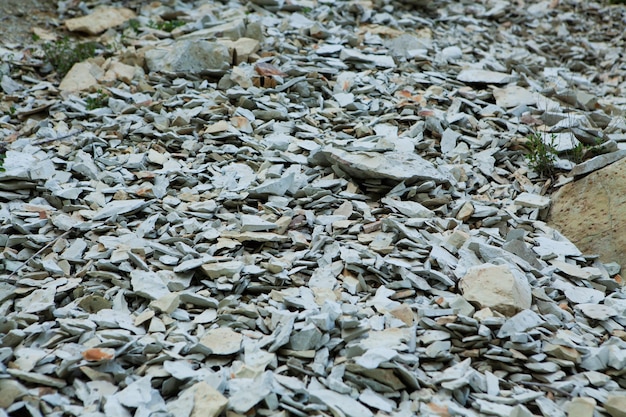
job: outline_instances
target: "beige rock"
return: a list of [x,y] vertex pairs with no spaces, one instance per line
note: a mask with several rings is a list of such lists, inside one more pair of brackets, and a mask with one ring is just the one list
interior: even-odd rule
[[602,262],[616,262],[625,267],[626,246],[626,159],[621,160],[592,173],[581,179],[565,185],[556,193],[552,197],[552,205],[548,219],[548,224],[562,233],[585,254],[598,254]]
[[507,316],[511,316],[522,310],[530,308],[532,299],[531,290],[529,283],[522,273],[505,265],[495,265],[487,263],[469,268],[465,276],[460,280],[459,285],[464,298],[468,301],[477,303],[482,308],[488,307]]
[[415,319],[415,314],[409,305],[403,303],[401,306],[391,309],[390,312],[393,316],[399,319],[403,322],[408,326],[412,326]]
[[75,31],[84,32],[93,35],[98,34],[105,31],[105,30],[122,24],[128,20],[136,17],[135,13],[131,10],[127,8],[100,8],[89,15],[66,20],[65,24],[68,30],[73,32]]
[[131,82],[135,75],[138,68],[134,66],[129,65],[116,61],[110,62],[110,64],[104,75],[103,79],[106,81],[113,81],[118,80],[128,84]]
[[204,381],[196,383],[192,387],[194,390],[194,405],[190,417],[215,417],[219,416],[228,404],[228,399],[221,394],[221,393],[205,382]]
[[104,76],[104,72],[101,67],[90,61],[85,61],[74,65],[62,80],[58,88],[63,91],[83,91],[98,87],[98,79]]
[[581,354],[574,348],[561,345],[557,345],[545,342],[543,346],[543,352],[553,356],[557,358],[572,361],[578,364],[581,360]]
[[237,66],[232,68],[231,72],[230,79],[245,89],[249,88],[253,85],[251,76],[244,70]]
[[234,64],[237,65],[243,62],[247,62],[250,56],[258,51],[260,46],[260,42],[255,39],[247,38],[243,37],[233,41],[229,39],[222,39],[218,40],[219,43],[227,47],[231,51],[231,55],[234,59]]
[[579,397],[572,399],[568,405],[567,410],[567,417],[593,417],[596,405],[596,401],[592,398],[588,397]]
[[626,396],[622,395],[609,395],[604,405],[605,409],[611,417],[626,417]]
[[16,401],[24,395],[28,394],[28,390],[20,383],[14,380],[4,379],[0,379],[0,408],[5,409],[12,405]]
[[243,337],[238,333],[227,327],[219,328],[212,329],[206,332],[199,342],[202,345],[210,349],[213,354],[218,355],[228,355],[236,353],[240,350]]
[[150,307],[158,312],[162,312],[170,314],[180,305],[180,297],[178,293],[170,293],[156,300],[154,300],[150,303]]
[[458,212],[456,216],[457,219],[462,221],[466,221],[471,217],[474,212],[474,208],[472,203],[468,201],[469,202],[465,202]]

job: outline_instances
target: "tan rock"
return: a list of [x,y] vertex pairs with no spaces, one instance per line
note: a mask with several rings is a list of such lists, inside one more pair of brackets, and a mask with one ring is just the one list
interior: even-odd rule
[[408,326],[412,326],[415,319],[415,314],[409,305],[403,304],[398,307],[392,309],[390,312],[393,316],[399,319],[403,322]]
[[622,159],[583,178],[565,185],[552,196],[552,206],[549,213],[548,224],[562,233],[585,254],[598,254],[602,262],[616,262],[624,265],[626,253],[626,159]]
[[457,219],[462,221],[466,221],[471,217],[474,212],[474,208],[471,202],[467,201],[469,202],[465,202],[458,212],[456,216]]
[[557,358],[566,360],[571,361],[578,364],[581,360],[581,354],[574,348],[561,345],[557,345],[545,342],[543,346],[543,352],[553,356]]
[[135,13],[131,10],[127,8],[100,8],[89,15],[66,20],[65,24],[68,30],[73,32],[75,31],[84,32],[93,35],[99,34],[107,29],[120,25],[129,20],[136,17]]
[[104,72],[101,67],[90,61],[86,61],[74,65],[62,80],[58,88],[63,91],[82,91],[89,90],[98,86],[98,79],[104,76]]
[[531,290],[529,283],[522,273],[505,265],[495,265],[487,263],[469,268],[465,276],[460,280],[459,285],[464,298],[468,301],[477,303],[482,308],[488,307],[507,316],[511,316],[522,310],[530,308],[532,299]]
[[587,397],[579,397],[572,399],[568,405],[567,410],[567,417],[593,417],[596,406],[596,402],[593,398]]
[[200,344],[211,350],[212,354],[217,355],[230,355],[238,352],[241,348],[242,339],[243,339],[242,335],[227,327],[217,328],[208,330],[199,341]]
[[150,303],[150,307],[158,312],[162,312],[170,314],[180,305],[180,295],[177,293],[171,293],[154,300]]
[[0,395],[0,408],[4,409],[8,408],[16,401],[23,396],[28,394],[27,388],[17,381],[13,380],[4,379],[0,379],[0,393],[3,395]]
[[205,382],[203,381],[195,384],[192,388],[194,391],[194,405],[190,417],[218,417],[226,407],[228,403],[228,399],[221,394],[221,393]]
[[110,64],[104,75],[103,79],[106,81],[113,81],[118,80],[128,84],[132,81],[138,68],[134,66],[129,65],[116,61],[110,62]]
[[605,409],[611,417],[626,417],[626,396],[622,395],[609,395],[604,405]]
[[234,41],[227,39],[221,39],[217,42],[227,47],[231,51],[231,55],[234,59],[234,64],[237,65],[243,62],[247,62],[250,56],[259,50],[260,44],[259,40],[248,38],[243,37],[238,39]]

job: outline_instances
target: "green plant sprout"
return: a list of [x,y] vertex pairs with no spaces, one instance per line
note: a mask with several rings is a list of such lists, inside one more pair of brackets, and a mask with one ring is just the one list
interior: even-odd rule
[[74,64],[95,56],[96,46],[96,42],[88,42],[73,44],[67,36],[54,42],[45,43],[42,47],[47,59],[60,76],[64,76],[71,69]]
[[556,135],[552,134],[549,141],[544,140],[544,139],[540,133],[535,132],[529,135],[527,145],[529,153],[525,155],[530,168],[536,172],[541,176],[547,176],[551,177],[554,173],[555,167],[555,162],[557,158],[557,151],[555,145]]
[[85,101],[87,105],[86,108],[88,110],[92,110],[103,107],[107,106],[109,96],[100,89],[98,89],[96,93],[95,97],[86,97]]
[[4,142],[0,142],[0,172],[5,172],[4,163],[4,161],[6,157],[6,145]]
[[135,19],[130,19],[128,22],[129,27],[136,33],[138,33],[140,32],[139,27],[140,29],[140,24],[139,20]]
[[176,28],[184,25],[186,23],[185,22],[178,20],[171,20],[167,21],[157,22],[151,21],[147,24],[151,28],[161,30],[168,32],[170,32]]

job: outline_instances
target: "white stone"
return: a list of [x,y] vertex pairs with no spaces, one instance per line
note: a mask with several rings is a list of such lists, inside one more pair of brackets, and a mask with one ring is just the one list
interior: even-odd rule
[[548,197],[526,192],[523,192],[518,195],[514,201],[518,205],[525,207],[537,208],[544,209],[550,206],[550,198]]

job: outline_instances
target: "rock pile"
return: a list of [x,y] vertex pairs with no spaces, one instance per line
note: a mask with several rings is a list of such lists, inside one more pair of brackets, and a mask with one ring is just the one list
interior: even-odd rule
[[[621,27],[626,8],[572,0],[527,2],[520,9],[504,1],[360,2],[356,1],[256,0],[249,2],[125,2],[128,9],[96,10],[96,2],[81,3],[81,11],[60,3],[66,28],[96,34],[107,53],[74,66],[62,81],[46,77],[45,55],[39,46],[2,45],[0,135],[9,146],[0,180],[0,209],[3,273],[0,277],[0,416],[331,416],[624,416],[626,397],[626,300],[619,264],[582,250],[546,222],[553,186],[571,187],[576,179],[622,158],[625,140]],[[527,135],[536,132],[546,141],[549,160],[561,171],[555,181],[539,176],[524,156]],[[84,23],[82,15],[96,14],[99,25]]]

